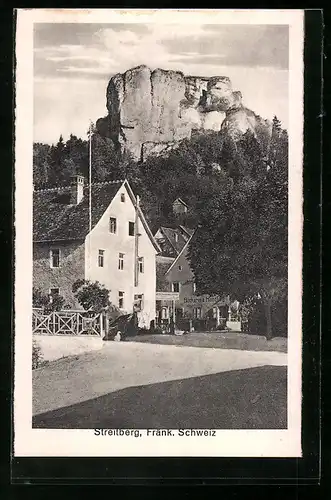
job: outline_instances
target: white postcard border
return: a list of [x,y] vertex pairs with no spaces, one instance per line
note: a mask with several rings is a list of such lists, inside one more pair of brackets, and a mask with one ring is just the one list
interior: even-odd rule
[[[82,11],[55,9],[22,9],[17,12],[16,65],[15,162],[15,317],[14,420],[14,456],[163,456],[258,457],[301,457],[301,348],[302,344],[301,323],[302,261],[302,222],[303,102],[303,22],[304,12],[300,10],[238,10],[202,11],[138,10],[88,10]],[[288,430],[218,430],[215,437],[140,437],[95,436],[93,430],[66,430],[32,429],[32,369],[31,365],[32,343],[32,286],[32,189],[33,97],[33,22],[105,22],[105,18],[110,23],[134,23],[157,22],[161,23],[264,24],[288,24],[290,28],[289,123],[289,277],[288,394]]]

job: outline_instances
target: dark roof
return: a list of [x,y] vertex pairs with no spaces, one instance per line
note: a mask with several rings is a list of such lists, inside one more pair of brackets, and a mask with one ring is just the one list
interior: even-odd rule
[[[182,249],[184,246],[187,240],[183,235],[181,231],[177,228],[164,227],[160,227],[160,230],[177,254],[179,254]],[[178,237],[178,238],[177,242],[176,240],[176,233]]]
[[156,290],[159,291],[169,291],[169,287],[170,285],[166,278],[166,273],[171,265],[172,263],[173,262],[159,261],[157,258],[156,263]]
[[[79,204],[75,205],[70,204],[70,198],[71,190],[70,186],[34,191],[33,196],[33,238],[34,242],[50,241],[77,240],[84,239],[89,232],[89,186],[84,187],[84,196],[82,200]],[[112,201],[119,189],[124,184],[133,203],[137,202],[128,181],[122,180],[91,184],[92,212],[92,230],[98,222]],[[155,240],[139,206],[139,216],[155,248],[159,253],[160,249]]]
[[[65,187],[34,191],[33,196],[33,237],[34,241],[46,241],[67,240],[84,239],[89,231],[89,191],[88,187],[84,187],[84,199],[77,205],[70,205],[70,197],[71,189],[69,185]],[[96,225],[107,208],[124,181],[122,180],[93,184],[91,189],[92,207],[92,228]]]
[[183,232],[187,234],[187,238],[188,237],[192,236],[195,231],[195,229],[193,229],[186,227],[182,225],[178,226],[181,228]]
[[183,199],[178,197],[178,198],[175,199],[173,203],[173,204],[177,202],[178,202],[186,206],[187,208],[188,206],[188,205]]

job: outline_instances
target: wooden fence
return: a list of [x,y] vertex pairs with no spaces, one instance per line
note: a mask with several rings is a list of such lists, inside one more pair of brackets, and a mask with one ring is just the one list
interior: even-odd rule
[[34,308],[32,316],[32,326],[33,334],[46,335],[56,335],[79,336],[87,335],[98,336],[103,336],[103,319],[102,314],[98,313],[98,314],[87,311],[66,310],[53,312],[48,314],[45,314],[42,309],[38,309]]

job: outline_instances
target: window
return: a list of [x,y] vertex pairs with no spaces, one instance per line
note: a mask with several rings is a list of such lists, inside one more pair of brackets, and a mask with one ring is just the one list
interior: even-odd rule
[[144,259],[143,257],[139,257],[138,260],[138,265],[139,271],[140,273],[144,273]]
[[129,234],[130,236],[134,236],[135,230],[135,223],[133,222],[129,222]]
[[179,234],[175,233],[175,242],[178,242],[178,235]]
[[123,253],[119,253],[119,257],[118,268],[119,270],[123,270],[124,268],[124,255]]
[[52,268],[56,268],[60,267],[60,249],[51,249],[50,254],[51,266]]
[[50,288],[49,295],[49,301],[52,305],[53,301],[53,299],[58,296],[59,296],[60,293],[60,289],[58,288]]
[[116,232],[117,227],[116,218],[112,217],[110,217],[109,222],[109,229],[110,233],[111,233],[115,234]]
[[178,267],[179,272],[180,271],[182,271],[182,267],[180,264]]
[[98,266],[100,267],[104,267],[104,250],[99,249],[98,254]]
[[193,282],[193,291],[195,294],[196,290],[196,284],[197,283]]
[[175,292],[179,292],[180,290],[180,283],[178,282],[173,282],[172,285],[172,291]]
[[118,300],[119,308],[122,309],[124,308],[124,293],[123,291],[119,291],[118,294]]
[[213,318],[216,319],[217,319],[217,307],[213,307],[212,314],[213,312]]
[[121,202],[125,202],[125,194],[123,193],[121,193]]
[[200,319],[201,317],[201,307],[198,307],[193,309],[194,318],[196,319]]
[[136,310],[142,311],[143,309],[143,303],[144,295],[142,294],[135,294],[134,297],[134,302]]

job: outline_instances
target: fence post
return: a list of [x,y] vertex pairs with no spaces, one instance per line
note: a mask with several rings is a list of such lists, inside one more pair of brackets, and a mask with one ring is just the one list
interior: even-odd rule
[[104,314],[100,313],[100,335],[102,339],[103,337],[103,315]]
[[79,323],[80,315],[79,313],[75,313],[76,317],[76,333],[78,337],[79,335]]

